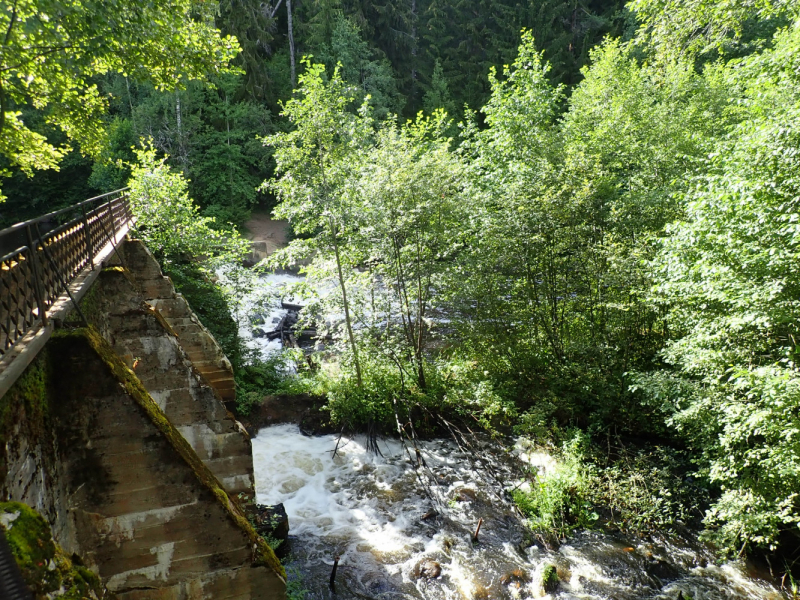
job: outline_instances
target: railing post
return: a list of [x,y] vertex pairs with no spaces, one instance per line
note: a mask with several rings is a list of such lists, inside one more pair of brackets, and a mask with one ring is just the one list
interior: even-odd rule
[[30,224],[26,228],[30,253],[31,264],[33,275],[34,292],[35,294],[40,317],[43,325],[47,325],[47,316],[41,286],[41,280],[44,272],[40,270],[37,257],[37,245],[34,241]]
[[132,221],[132,217],[133,217],[130,204],[130,199],[129,192],[124,192],[122,196],[123,206],[124,206],[127,223],[128,222]]
[[86,211],[85,206],[82,206],[83,222],[85,234],[85,239],[89,263],[92,271],[95,267],[94,264],[94,251],[92,242],[90,232],[89,224]]
[[112,207],[113,200],[109,200],[107,204],[107,213],[110,221],[109,226],[111,234],[111,238],[112,246],[114,243],[113,241],[116,236],[117,231],[116,230],[116,226],[114,214]]

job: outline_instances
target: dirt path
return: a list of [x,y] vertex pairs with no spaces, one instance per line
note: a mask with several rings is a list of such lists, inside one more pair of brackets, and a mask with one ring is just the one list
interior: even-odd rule
[[267,212],[254,212],[245,224],[245,237],[251,241],[251,254],[246,263],[254,264],[266,258],[279,249],[287,245],[288,241],[288,222],[284,220],[273,220]]
[[254,241],[269,241],[273,243],[278,247],[282,247],[286,245],[288,241],[288,222],[284,220],[273,220],[268,212],[253,212],[250,219],[245,223],[246,235],[247,238]]

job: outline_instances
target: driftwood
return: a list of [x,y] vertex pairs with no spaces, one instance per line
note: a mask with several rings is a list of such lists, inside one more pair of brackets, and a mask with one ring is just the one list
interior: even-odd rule
[[314,328],[307,328],[299,330],[295,330],[295,326],[299,319],[299,312],[304,306],[281,301],[281,307],[287,311],[273,330],[266,333],[265,336],[269,341],[279,340],[286,346],[295,348],[299,347],[298,340],[306,340],[310,341],[317,338],[317,330]]
[[283,333],[288,313],[282,317],[275,329],[271,331],[266,334],[267,339],[271,341],[277,339],[283,339]]
[[329,584],[330,589],[335,592],[335,580],[336,576],[340,557],[337,555],[335,557],[330,577]]
[[479,518],[476,529],[472,537],[472,539],[473,543],[477,543],[479,540],[479,534],[480,530],[483,520],[482,518]]
[[281,307],[286,310],[294,312],[299,312],[300,310],[304,308],[304,306],[298,304],[288,303],[282,300],[281,303]]

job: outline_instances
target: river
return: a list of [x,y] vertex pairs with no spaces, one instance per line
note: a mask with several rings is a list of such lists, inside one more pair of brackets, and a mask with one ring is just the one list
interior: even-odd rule
[[[264,428],[252,439],[258,503],[267,504],[283,503],[290,518],[290,557],[286,567],[302,578],[309,599],[409,599],[460,600],[532,598],[631,599],[637,598],[676,599],[680,593],[695,600],[783,598],[780,592],[766,582],[750,576],[741,562],[716,563],[713,554],[690,535],[684,537],[655,534],[646,539],[595,531],[583,531],[550,550],[535,543],[503,492],[500,480],[513,485],[518,452],[490,440],[483,441],[478,452],[463,452],[450,440],[423,441],[422,453],[429,469],[416,471],[398,441],[379,441],[380,455],[370,454],[360,438],[343,438],[334,457],[337,436],[305,437],[294,424]],[[555,567],[561,581],[553,594],[544,593],[541,586],[542,572],[550,565]],[[329,588],[329,578],[335,555],[340,557],[334,594]],[[476,544],[471,538],[479,518],[484,521]]]
[[[290,521],[290,555],[286,568],[304,583],[308,600],[404,599],[471,600],[545,598],[582,599],[677,599],[680,591],[686,600],[776,599],[785,597],[774,586],[748,573],[743,562],[717,563],[713,553],[690,534],[683,536],[656,533],[645,539],[597,531],[583,531],[550,550],[536,544],[502,489],[517,482],[520,448],[510,451],[507,445],[485,439],[479,452],[463,452],[452,440],[423,441],[422,453],[429,469],[415,470],[401,444],[395,440],[379,441],[380,455],[370,454],[360,438],[343,438],[334,457],[337,436],[304,436],[296,425],[278,425],[262,429],[252,440],[257,496],[259,504],[284,504]],[[268,341],[262,334],[272,329],[286,312],[279,304],[287,286],[302,280],[294,274],[263,275],[257,288],[240,306],[240,333],[252,349],[264,356],[280,349],[280,341]],[[541,587],[542,572],[552,564],[561,579],[555,592],[547,595]],[[340,557],[334,594],[328,587],[334,557]],[[479,518],[483,520],[477,544],[471,540]]]

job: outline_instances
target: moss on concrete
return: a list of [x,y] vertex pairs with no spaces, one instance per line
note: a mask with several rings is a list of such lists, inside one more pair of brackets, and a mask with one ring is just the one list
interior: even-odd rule
[[24,580],[37,600],[46,598],[69,600],[111,598],[95,574],[81,566],[75,564],[58,545],[54,543],[49,525],[38,513],[26,505],[18,502],[0,503],[0,520],[7,540]]
[[254,553],[253,564],[269,566],[284,582],[286,578],[284,569],[273,550],[253,528],[239,504],[228,496],[217,479],[197,455],[190,445],[172,424],[150,395],[135,373],[124,363],[94,327],[69,330],[62,329],[53,333],[53,342],[62,342],[85,340],[107,366],[126,391],[144,411],[147,416],[191,468],[200,482],[212,492],[228,515],[250,540]]
[[39,355],[27,368],[3,397],[0,403],[0,414],[4,417],[10,408],[16,405],[25,407],[28,419],[38,419],[47,414],[48,402],[48,383],[49,377],[48,368],[49,362],[46,355],[48,349],[44,349]]
[[46,419],[49,415],[49,396],[50,398],[48,349],[46,346],[38,356],[26,369],[11,388],[0,398],[0,478],[5,478],[6,470],[6,453],[9,442],[14,444],[14,434],[18,425],[23,426],[31,439],[39,439],[45,430]]

